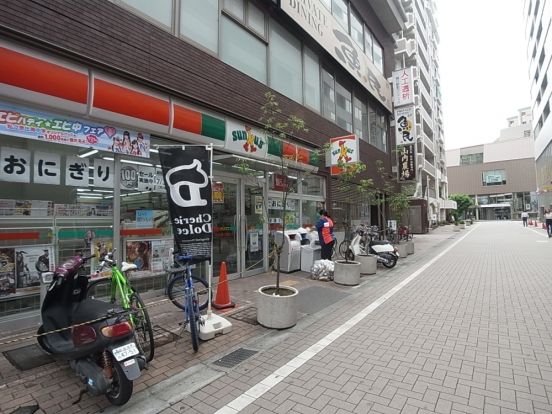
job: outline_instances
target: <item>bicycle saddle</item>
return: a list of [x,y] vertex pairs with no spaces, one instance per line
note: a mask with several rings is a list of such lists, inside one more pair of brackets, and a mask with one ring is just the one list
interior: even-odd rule
[[137,268],[137,266],[136,265],[132,263],[122,262],[121,267],[121,271],[124,273],[130,270],[136,270]]

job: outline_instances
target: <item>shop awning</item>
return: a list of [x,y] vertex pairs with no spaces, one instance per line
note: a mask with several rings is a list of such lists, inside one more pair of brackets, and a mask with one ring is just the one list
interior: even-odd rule
[[[245,161],[249,167],[255,170],[273,172],[278,171],[282,169],[282,165],[279,165],[277,161],[270,160],[261,160],[245,157],[239,155],[226,153],[213,154],[213,162],[225,165],[232,166]],[[286,168],[314,173],[318,171],[318,168],[310,165],[289,160],[286,160]]]

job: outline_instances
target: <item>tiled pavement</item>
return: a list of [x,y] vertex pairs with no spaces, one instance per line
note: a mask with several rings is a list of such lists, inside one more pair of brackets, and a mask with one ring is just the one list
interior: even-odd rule
[[[234,326],[232,332],[201,344],[198,354],[191,353],[188,338],[159,347],[151,367],[135,384],[135,393],[125,412],[215,412],[267,377],[379,298],[441,251],[465,236],[457,245],[384,303],[301,365],[245,408],[241,412],[322,412],[326,413],[401,412],[552,412],[548,394],[552,392],[551,285],[548,280],[552,263],[549,241],[542,230],[523,228],[519,222],[480,223],[457,234],[448,226],[416,238],[416,254],[401,260],[396,268],[389,271],[379,267],[376,275],[365,277],[361,286],[354,288],[311,280],[301,272],[283,276],[283,281],[301,290],[311,286],[321,286],[347,292],[346,298],[312,315],[302,315],[297,327],[282,331],[272,331],[229,317]],[[9,413],[21,405],[39,404],[43,412],[97,412],[108,406],[104,398],[85,396],[77,408],[71,404],[80,389],[76,378],[64,364],[52,364],[20,373],[4,359],[0,359],[0,411]],[[272,281],[271,274],[230,281],[230,293],[240,308],[229,313],[251,308],[255,289]],[[213,364],[215,360],[239,347],[260,351],[234,368],[225,369]],[[154,322],[175,330],[179,314],[167,304],[156,307]],[[207,373],[206,382],[174,384],[173,378],[184,377],[193,369]],[[171,393],[163,404],[146,403],[163,394],[150,394],[156,388]],[[226,412],[236,412],[225,407]]]

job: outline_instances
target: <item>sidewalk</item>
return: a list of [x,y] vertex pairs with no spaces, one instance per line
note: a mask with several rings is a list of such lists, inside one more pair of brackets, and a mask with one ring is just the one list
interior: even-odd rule
[[[133,397],[122,410],[111,408],[104,396],[94,397],[85,394],[79,404],[74,405],[82,385],[67,364],[54,362],[26,371],[18,371],[1,353],[0,360],[0,412],[10,413],[22,406],[40,405],[39,413],[52,413],[139,412],[159,412],[168,406],[169,396],[183,397],[222,375],[229,369],[215,362],[248,343],[264,338],[264,346],[268,347],[290,334],[288,331],[274,331],[266,329],[256,323],[255,292],[260,286],[274,283],[275,276],[270,273],[229,281],[230,294],[236,308],[215,312],[229,320],[233,325],[232,332],[201,343],[198,353],[193,353],[188,333],[180,331],[181,312],[163,297],[146,298],[147,305],[152,305],[150,312],[156,335],[155,357],[150,366],[135,383]],[[295,272],[290,274],[281,273],[281,284],[294,286],[301,292],[299,325],[307,325],[317,319],[317,313],[345,298],[351,298],[356,291],[356,287],[346,287],[310,279],[309,274],[304,272]],[[408,270],[423,263],[448,241],[462,234],[453,232],[451,225],[434,229],[429,234],[415,236],[415,254],[399,260],[397,267],[390,270],[378,266],[377,274],[363,277],[361,285],[378,291],[394,280],[406,274]],[[35,343],[36,339],[31,338],[18,342],[0,346],[2,352]],[[35,332],[3,332],[0,342],[4,342],[12,336],[25,337]]]

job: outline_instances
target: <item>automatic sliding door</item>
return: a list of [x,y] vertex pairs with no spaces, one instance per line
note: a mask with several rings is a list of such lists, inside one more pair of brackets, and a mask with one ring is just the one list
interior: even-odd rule
[[226,262],[227,274],[237,274],[239,269],[238,250],[238,183],[224,179],[221,181],[215,181],[213,191],[213,276],[219,276],[221,262]]

